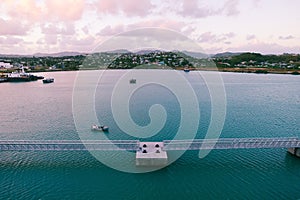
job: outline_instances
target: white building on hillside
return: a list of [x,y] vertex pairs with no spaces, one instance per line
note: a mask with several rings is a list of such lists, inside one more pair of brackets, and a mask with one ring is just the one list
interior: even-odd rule
[[5,68],[6,69],[13,68],[13,65],[9,64],[11,63],[0,62],[0,68]]

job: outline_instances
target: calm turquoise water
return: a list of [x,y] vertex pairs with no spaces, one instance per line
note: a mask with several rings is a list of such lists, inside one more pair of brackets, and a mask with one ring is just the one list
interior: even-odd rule
[[[300,160],[286,153],[286,149],[254,149],[250,150],[215,150],[203,159],[198,159],[198,152],[192,151],[187,152],[173,164],[161,170],[144,174],[132,174],[117,171],[106,166],[97,160],[87,152],[0,152],[0,199],[182,199],[300,199]],[[225,123],[221,137],[300,137],[300,76],[282,75],[267,75],[222,73],[225,85],[227,100],[227,111]],[[72,113],[72,96],[73,86],[76,76],[76,72],[59,72],[41,74],[55,78],[55,84],[43,84],[39,81],[26,83],[0,83],[1,100],[0,117],[0,140],[15,139],[79,139],[75,126]],[[156,135],[145,140],[154,140],[172,139],[180,121],[180,113],[179,102],[173,94],[165,88],[154,84],[145,86],[133,94],[129,104],[132,117],[135,122],[140,125],[147,125],[149,121],[148,111],[152,104],[160,104],[164,106],[168,114],[167,122],[162,130]],[[125,71],[106,71],[97,89],[95,110],[102,122],[110,126],[109,138],[114,139],[135,139],[123,133],[113,120],[110,107],[110,96],[113,86]],[[203,138],[208,128],[211,112],[211,105],[209,93],[203,81],[196,71],[183,75],[190,82],[198,98],[201,116],[197,138]]]

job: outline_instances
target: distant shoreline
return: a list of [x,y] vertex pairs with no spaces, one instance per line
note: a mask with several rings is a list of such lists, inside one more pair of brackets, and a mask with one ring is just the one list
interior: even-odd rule
[[224,72],[241,73],[248,73],[265,74],[285,74],[296,75],[300,75],[300,70],[292,70],[282,69],[264,68],[197,68],[195,69],[191,69],[191,71],[195,70],[196,71],[215,71]]
[[[264,68],[192,68],[189,70],[194,71],[216,71],[223,72],[242,73],[246,73],[265,74],[283,74],[296,75],[300,75],[300,70],[292,70],[282,69]],[[132,70],[130,69],[120,69],[102,68],[104,69],[98,68],[99,69],[91,68],[82,68],[84,69],[72,70],[60,70],[32,71],[31,72],[29,71],[28,73],[34,73],[49,72],[53,72],[72,71],[91,70]],[[178,70],[180,71],[184,69],[182,66],[181,68],[169,69],[171,70]],[[158,70],[161,69],[167,69],[169,68],[154,68]],[[144,69],[142,68],[131,68],[134,69]]]
[[58,57],[35,57],[18,57],[0,58],[2,64],[0,70],[0,75],[4,73],[9,73],[21,67],[27,68],[26,72],[31,73],[51,72],[86,70],[102,70],[106,69],[110,70],[127,69],[167,69],[182,70],[187,66],[191,71],[195,70],[202,71],[214,71],[240,73],[275,74],[292,74],[296,75],[300,74],[300,54],[265,55],[257,53],[246,52],[242,53],[234,53],[228,52],[215,55],[211,57],[204,57],[205,55],[199,52],[175,51],[162,51],[152,50],[150,51],[142,51],[137,53],[133,53],[128,51],[122,51],[101,53],[97,53],[88,55],[84,55],[72,53],[66,54],[67,53],[57,54]]
[[[223,72],[242,73],[246,73],[265,74],[281,74],[296,75],[300,75],[300,70],[294,70],[296,69],[291,70],[285,69],[262,68],[190,68],[191,71],[216,71]],[[36,73],[55,72],[59,72],[76,71],[87,70],[85,71],[100,70],[132,70],[130,69],[118,69],[102,68],[104,69],[98,68],[84,68],[80,69],[80,68],[77,70],[35,70],[27,71],[27,73]],[[2,77],[11,72],[0,71],[0,77]],[[183,71],[184,67],[179,67],[181,68],[176,68],[173,70]],[[162,68],[154,68],[158,70],[161,69],[167,69],[169,68],[164,68],[160,67]],[[134,69],[143,69],[141,68],[131,68]]]

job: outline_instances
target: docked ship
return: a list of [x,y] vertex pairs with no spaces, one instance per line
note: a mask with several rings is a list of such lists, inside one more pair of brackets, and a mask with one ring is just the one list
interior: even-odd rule
[[8,82],[22,82],[35,81],[39,79],[43,79],[45,78],[41,76],[37,76],[27,73],[25,73],[24,68],[21,68],[21,71],[16,71],[11,73],[7,75],[7,78],[6,78]]

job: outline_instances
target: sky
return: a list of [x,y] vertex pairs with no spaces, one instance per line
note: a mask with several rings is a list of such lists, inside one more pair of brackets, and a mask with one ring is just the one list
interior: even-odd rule
[[300,0],[294,0],[175,0],[44,0],[1,0],[0,7],[0,54],[20,54],[27,55],[37,53],[54,53],[66,51],[84,52],[88,53],[93,51],[98,45],[123,32],[152,27],[170,30],[183,35],[201,47],[204,53],[216,53],[229,51],[234,52],[243,52],[247,51],[267,54],[300,53],[300,30],[299,26],[300,18]]

